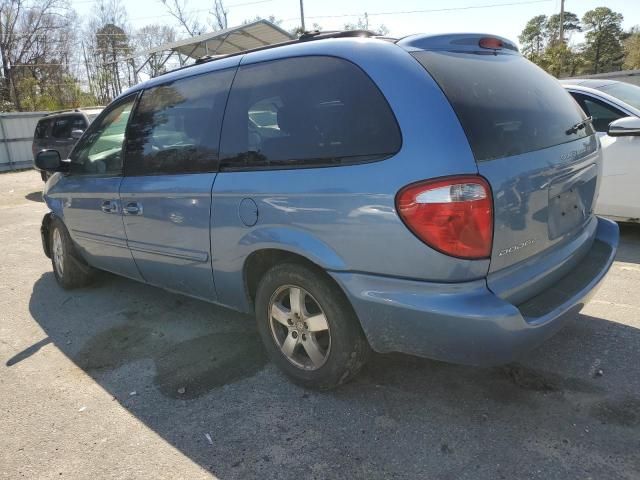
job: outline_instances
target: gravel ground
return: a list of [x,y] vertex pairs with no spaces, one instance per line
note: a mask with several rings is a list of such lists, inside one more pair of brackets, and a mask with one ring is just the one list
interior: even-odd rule
[[306,391],[291,384],[264,357],[252,319],[227,310],[104,273],[92,287],[67,293],[56,285],[50,263],[41,250],[39,225],[46,208],[39,197],[42,184],[36,171],[0,175],[0,245],[4,246],[0,268],[0,479],[80,478],[191,479],[303,478],[582,479],[639,479],[640,470],[640,227],[624,226],[618,259],[595,299],[559,334],[512,366],[488,369],[470,368],[399,355],[377,355],[354,382],[328,394]]

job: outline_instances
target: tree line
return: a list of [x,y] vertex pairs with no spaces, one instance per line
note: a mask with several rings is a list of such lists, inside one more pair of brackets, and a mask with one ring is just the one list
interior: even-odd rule
[[[69,0],[0,0],[0,111],[23,110],[51,110],[107,103],[141,78],[156,76],[176,66],[166,62],[162,54],[152,55],[144,65],[139,53],[178,39],[227,28],[229,11],[221,0],[212,0],[208,12],[194,12],[188,8],[188,0],[154,0],[165,12],[176,20],[177,27],[155,23],[135,29],[130,26],[123,0],[96,0],[91,13],[82,19],[73,8]],[[588,11],[580,18],[572,12],[565,12],[561,23],[560,15],[538,15],[528,21],[519,38],[523,55],[556,77],[563,77],[640,68],[640,26],[626,31],[622,28],[623,15],[605,6]],[[343,25],[345,29],[370,29],[384,35],[389,31],[384,25],[371,25],[366,13],[355,22]],[[573,42],[576,33],[584,33],[584,42]],[[269,21],[279,25],[282,21],[270,16]],[[298,35],[301,28],[295,27],[290,32]],[[315,24],[309,29],[321,29],[320,25]],[[243,23],[260,19],[256,17]]]
[[[160,53],[144,58],[139,53],[176,40],[227,28],[229,11],[221,0],[212,0],[209,10],[195,12],[189,8],[188,0],[156,0],[158,7],[175,20],[176,26],[154,23],[135,29],[130,26],[123,0],[95,0],[91,13],[82,19],[73,8],[69,0],[0,0],[0,111],[25,110],[53,110],[93,105],[105,105],[124,90],[142,78],[156,76],[177,66]],[[364,28],[376,30],[383,34],[389,32],[384,25],[370,25],[366,14],[354,23],[345,25],[346,29]],[[279,25],[282,21],[270,16],[269,21]],[[290,31],[298,35],[302,30],[298,26]],[[261,19],[257,16],[242,23]],[[311,29],[321,29],[320,25],[314,24]]]
[[[558,13],[550,16],[538,15],[529,20],[519,37],[523,54],[530,60],[537,64],[551,74],[559,78],[640,68],[640,30],[637,26],[626,32],[622,27],[623,15],[606,7],[598,7],[588,11],[580,18],[572,12],[564,12],[562,23]],[[572,43],[573,37],[578,32],[584,33],[584,42]]]

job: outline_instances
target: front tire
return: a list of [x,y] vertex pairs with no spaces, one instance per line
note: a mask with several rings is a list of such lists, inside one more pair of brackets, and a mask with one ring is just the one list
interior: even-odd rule
[[351,305],[337,285],[323,273],[300,264],[286,263],[271,268],[263,277],[258,286],[255,303],[257,327],[269,356],[274,363],[295,382],[307,388],[330,389],[348,381],[358,373],[370,355],[370,348]]
[[63,288],[68,290],[85,286],[89,284],[93,276],[93,272],[91,268],[78,258],[74,248],[74,245],[63,223],[59,219],[54,219],[51,224],[49,234],[51,258],[53,270],[54,274],[59,285]]

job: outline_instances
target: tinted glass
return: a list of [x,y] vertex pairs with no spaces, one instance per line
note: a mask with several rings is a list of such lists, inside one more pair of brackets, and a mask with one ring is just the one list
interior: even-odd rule
[[594,127],[597,132],[607,132],[609,124],[615,120],[627,116],[627,115],[612,106],[587,95],[583,95],[576,93],[571,93],[587,114],[593,118],[592,122]]
[[215,171],[217,167],[219,136],[226,98],[233,76],[233,69],[200,75],[152,88],[144,92],[137,107],[129,127],[125,168],[126,175],[141,175],[171,173],[185,173]]
[[98,118],[79,141],[74,150],[71,157],[71,172],[75,174],[117,174],[122,172],[122,148],[126,128],[135,98],[135,95],[121,101],[105,110],[104,115]]
[[71,137],[71,117],[61,117],[54,120],[53,127],[52,126],[51,136],[57,139],[67,139]]
[[42,120],[37,123],[36,130],[35,129],[34,137],[37,139],[42,139],[46,138],[48,129],[50,124],[50,120]]
[[300,57],[273,61],[240,67],[230,95],[223,128],[221,168],[299,167],[351,163],[385,158],[397,152],[401,145],[401,135],[393,114],[385,98],[367,75],[358,67],[347,61],[330,57]]
[[476,160],[482,161],[512,156],[553,146],[592,134],[593,130],[589,127],[567,134],[568,129],[585,118],[584,114],[568,94],[555,79],[533,64],[519,55],[509,54],[478,54],[437,51],[426,51],[412,54],[434,78],[450,101],[465,131]]
[[51,136],[57,139],[68,139],[72,138],[71,132],[74,130],[84,130],[86,127],[86,120],[81,116],[65,116],[54,119],[54,121]]
[[76,117],[72,117],[71,124],[71,131],[76,130],[80,130],[84,131],[87,127],[87,123],[83,116],[77,116]]
[[597,87],[596,88],[612,96],[617,98],[630,105],[640,110],[640,87],[622,82],[618,82]]

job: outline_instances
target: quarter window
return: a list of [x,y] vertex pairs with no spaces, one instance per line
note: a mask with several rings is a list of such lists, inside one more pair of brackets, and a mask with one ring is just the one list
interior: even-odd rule
[[217,170],[219,136],[225,102],[233,75],[233,70],[225,70],[192,77],[151,88],[143,93],[128,130],[125,170],[127,176],[180,173],[208,172]]
[[240,67],[232,88],[224,121],[221,146],[221,169],[269,168],[290,168],[335,165],[377,160],[397,153],[401,145],[401,135],[394,116],[385,98],[371,80],[360,68],[349,62],[338,58],[314,56],[283,59]]
[[80,139],[71,156],[71,173],[76,174],[119,174],[122,170],[122,147],[125,136],[125,132],[129,118],[136,96],[132,95],[105,110],[102,116],[97,119],[90,127],[87,133]]

